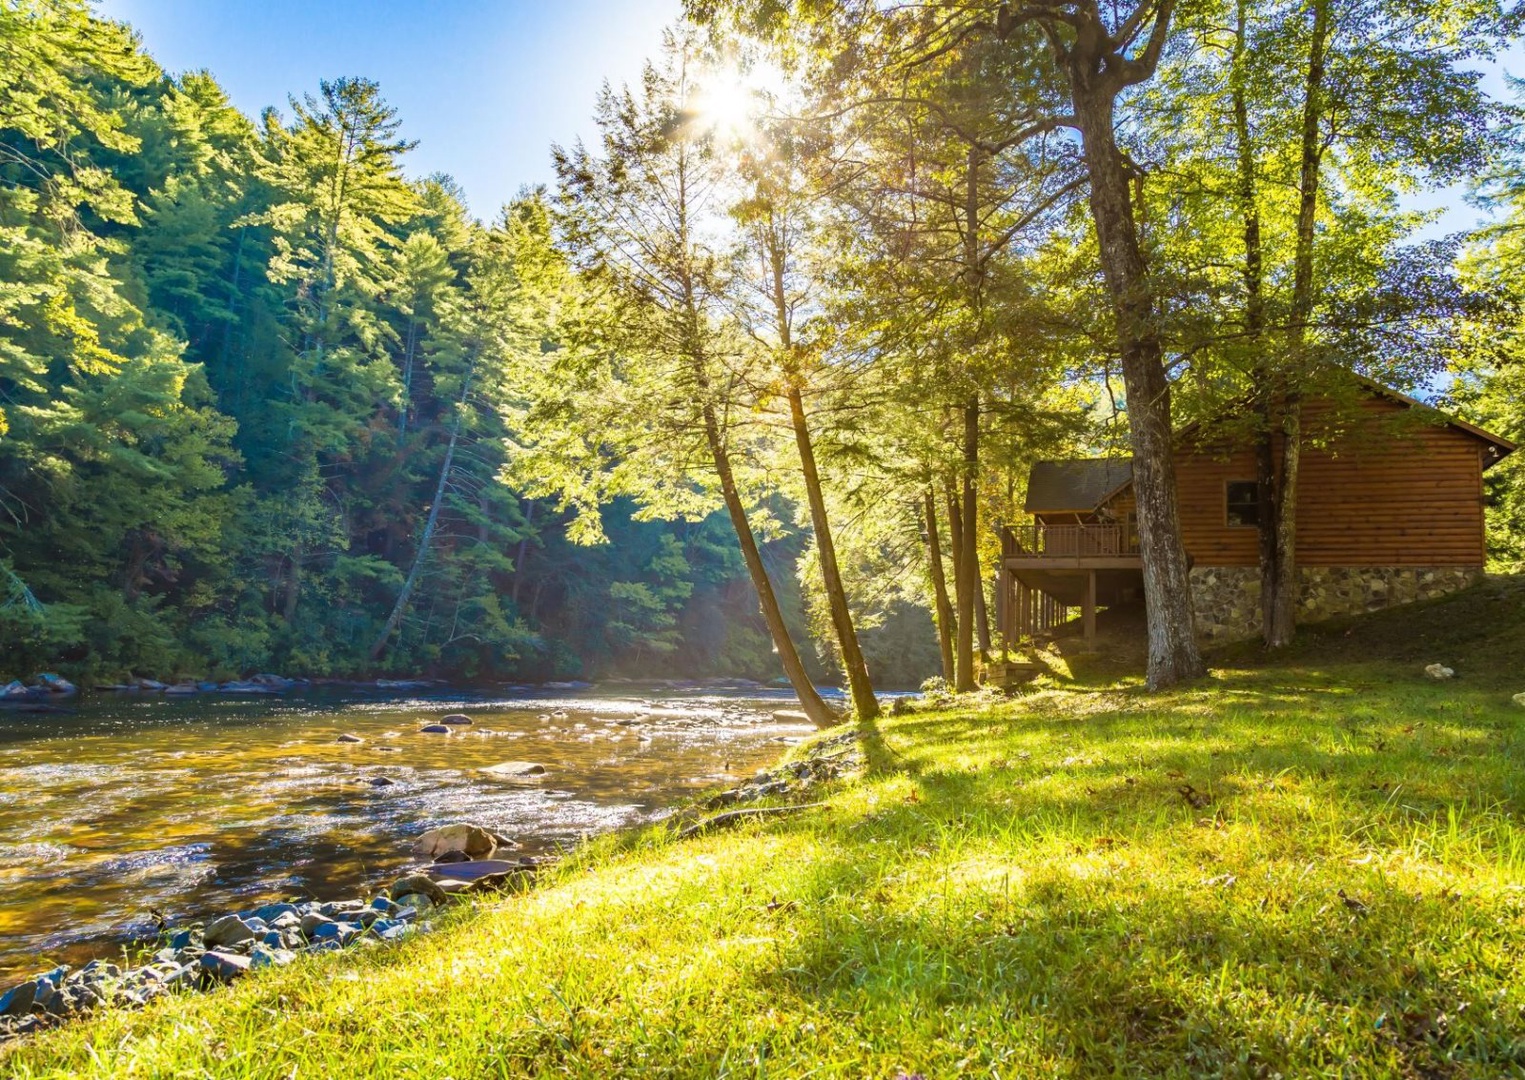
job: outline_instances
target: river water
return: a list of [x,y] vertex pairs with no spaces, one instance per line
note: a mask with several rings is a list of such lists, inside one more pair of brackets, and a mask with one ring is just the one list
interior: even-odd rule
[[[440,694],[406,698],[326,694],[267,699],[90,698],[67,714],[0,714],[0,978],[114,954],[123,943],[153,935],[157,916],[176,922],[277,899],[338,899],[387,882],[408,864],[411,837],[437,824],[468,819],[520,841],[524,855],[544,853],[589,834],[656,817],[687,793],[737,781],[772,761],[809,728],[773,720],[772,710],[796,707],[792,694],[753,690],[730,693],[620,687],[629,697],[572,694],[490,697]],[[510,780],[482,770],[508,760],[543,764],[544,776]],[[460,711],[475,721],[447,736],[419,732],[423,725]],[[347,732],[362,742],[337,742]]]

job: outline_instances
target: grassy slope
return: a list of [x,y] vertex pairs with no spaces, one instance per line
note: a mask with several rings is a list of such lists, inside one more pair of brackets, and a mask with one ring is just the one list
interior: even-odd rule
[[[1152,697],[1125,682],[1040,690],[1010,704],[894,718],[870,734],[871,774],[834,791],[829,809],[681,843],[656,830],[604,839],[531,893],[505,899],[434,936],[352,961],[324,958],[249,981],[233,990],[77,1024],[0,1055],[0,1072],[20,1076],[610,1076],[1078,1076],[1525,1076],[1525,712],[1508,698],[1525,687],[1525,594],[1517,583],[1315,634],[1288,663],[1257,667],[1253,652],[1226,653],[1209,683]],[[1460,679],[1434,684],[1417,669],[1434,658],[1456,665]],[[1187,786],[1211,801],[1195,807],[1180,791]]]

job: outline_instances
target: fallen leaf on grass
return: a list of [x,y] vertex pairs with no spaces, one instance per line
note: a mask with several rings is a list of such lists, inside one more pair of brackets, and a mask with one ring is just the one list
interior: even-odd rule
[[1202,809],[1211,804],[1211,796],[1197,791],[1190,785],[1186,784],[1181,786],[1178,790],[1180,795],[1194,808]]

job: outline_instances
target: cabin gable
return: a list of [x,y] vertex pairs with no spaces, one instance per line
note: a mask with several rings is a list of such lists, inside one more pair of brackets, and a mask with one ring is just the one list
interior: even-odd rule
[[[1492,459],[1490,447],[1469,431],[1451,424],[1426,422],[1402,402],[1370,395],[1340,414],[1318,401],[1305,404],[1305,438],[1297,497],[1298,563],[1305,567],[1366,566],[1464,566],[1481,568],[1486,559],[1482,470]],[[1258,564],[1258,532],[1252,516],[1232,514],[1231,507],[1257,475],[1253,450],[1188,436],[1177,448],[1176,468],[1183,543],[1194,566],[1244,567]]]

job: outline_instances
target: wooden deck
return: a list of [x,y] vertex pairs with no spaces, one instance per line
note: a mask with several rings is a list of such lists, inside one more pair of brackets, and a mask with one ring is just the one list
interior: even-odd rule
[[1032,525],[1003,527],[1002,588],[998,595],[1000,624],[1008,642],[1045,639],[1073,617],[1072,608],[1079,608],[1086,640],[1094,640],[1096,608],[1121,602],[1142,586],[1142,564],[1136,532],[1120,524],[1057,524],[1040,522]]
[[1117,524],[1040,524],[1003,528],[1003,561],[1012,566],[1094,568],[1129,568],[1141,566],[1137,536]]

